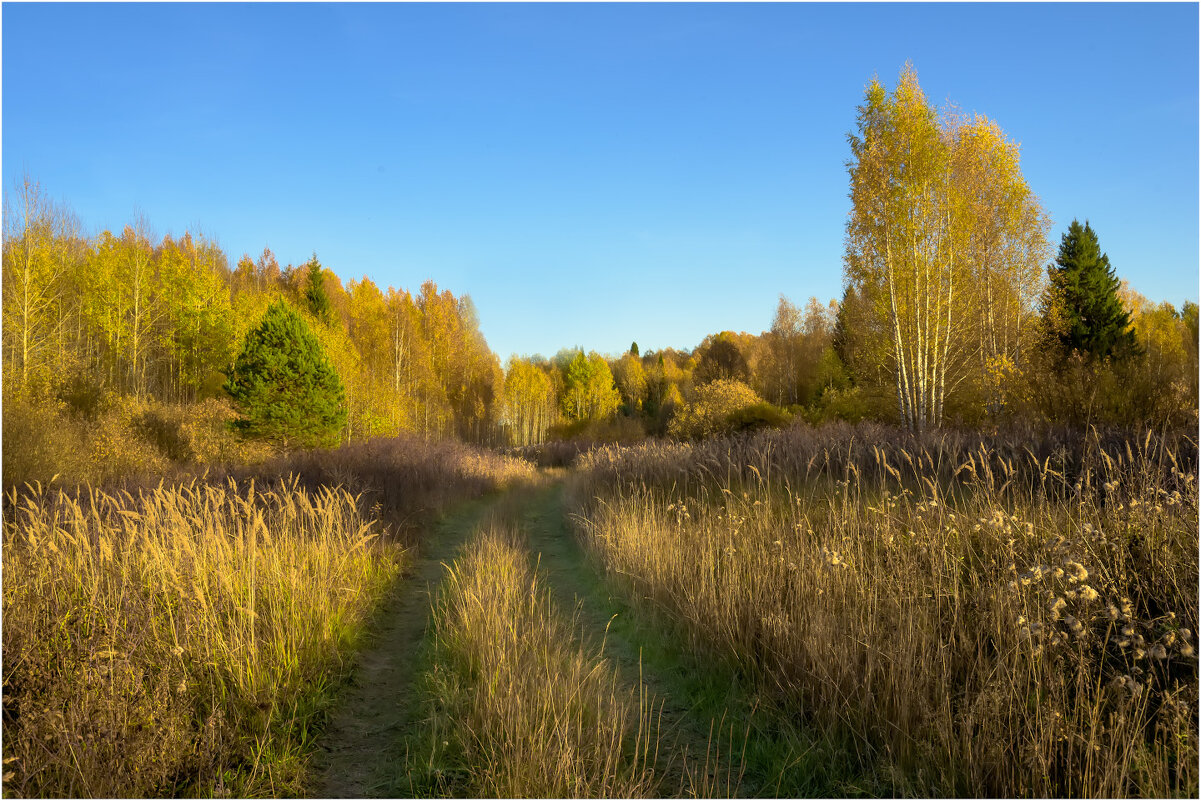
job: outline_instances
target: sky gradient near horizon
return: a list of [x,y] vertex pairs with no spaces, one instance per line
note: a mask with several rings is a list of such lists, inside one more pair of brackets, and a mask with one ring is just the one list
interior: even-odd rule
[[1089,219],[1119,276],[1155,301],[1198,299],[1198,6],[1194,4],[444,4],[5,4],[3,8],[3,183],[7,191],[25,171],[76,212],[88,233],[119,229],[141,212],[158,235],[199,230],[220,243],[232,261],[270,246],[282,264],[305,262],[313,252],[339,276],[416,290],[426,278],[475,301],[484,335],[501,358],[575,346],[618,354],[635,339],[643,349],[694,347],[709,332],[768,329],[779,293],[801,305],[811,294],[825,300],[841,295],[844,224],[849,210],[846,141],[866,84],[877,74],[890,89],[908,59],[929,99],[988,115],[1022,146],[1023,174],[1052,217],[1054,245],[1073,218]]

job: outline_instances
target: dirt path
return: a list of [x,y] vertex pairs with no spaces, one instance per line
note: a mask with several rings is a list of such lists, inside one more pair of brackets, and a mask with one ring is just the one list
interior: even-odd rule
[[664,792],[705,796],[756,795],[761,782],[743,773],[740,749],[746,733],[721,720],[737,689],[721,671],[703,671],[631,609],[625,600],[612,594],[580,546],[567,519],[563,481],[548,481],[539,488],[522,489],[465,504],[438,523],[420,558],[377,619],[376,628],[322,738],[315,765],[322,779],[314,794],[323,797],[393,797],[407,794],[405,741],[420,738],[420,699],[415,695],[421,645],[430,623],[431,597],[459,547],[467,541],[489,508],[505,503],[528,534],[531,552],[562,613],[576,616],[579,631],[590,647],[601,648],[618,669],[624,684],[642,687],[660,709],[660,754],[667,758]]
[[418,706],[414,691],[420,646],[430,621],[431,594],[445,575],[444,563],[449,563],[458,547],[465,542],[486,510],[499,499],[495,497],[464,504],[438,523],[425,544],[416,564],[397,586],[385,608],[381,610],[368,646],[359,654],[357,666],[348,686],[344,689],[320,743],[314,764],[322,780],[313,794],[317,797],[339,798],[388,797],[394,795],[396,782],[404,770],[403,740],[406,733],[417,724]]

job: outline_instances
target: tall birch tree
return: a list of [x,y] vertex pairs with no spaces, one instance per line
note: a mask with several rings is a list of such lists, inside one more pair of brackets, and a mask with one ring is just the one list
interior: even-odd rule
[[968,381],[980,380],[999,365],[1019,358],[1038,290],[1036,269],[1045,250],[1046,217],[1021,177],[1016,150],[995,124],[979,116],[969,123],[952,114],[940,116],[927,101],[912,65],[906,65],[892,94],[873,79],[858,112],[857,132],[848,137],[852,153],[849,165],[852,209],[847,228],[845,265],[848,283],[871,308],[869,329],[863,338],[867,351],[883,355],[895,392],[898,414],[908,428],[919,433],[943,424],[947,398]]

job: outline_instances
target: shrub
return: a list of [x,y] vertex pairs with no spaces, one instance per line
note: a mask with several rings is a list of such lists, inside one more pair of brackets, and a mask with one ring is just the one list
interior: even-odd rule
[[5,488],[23,485],[28,482],[48,483],[55,477],[83,480],[89,475],[88,448],[84,427],[67,415],[62,405],[50,402],[37,403],[14,393],[6,393],[3,402],[3,435],[0,439],[3,459],[3,484]]
[[823,392],[818,403],[813,412],[808,415],[810,422],[815,424],[826,421],[839,420],[855,423],[862,421],[872,414],[871,404],[865,396],[861,387],[852,387],[841,389],[830,387]]
[[694,400],[681,408],[668,426],[668,434],[674,437],[695,439],[731,430],[733,415],[745,409],[765,406],[765,401],[746,384],[733,380],[715,380],[696,388]]
[[733,433],[769,428],[781,428],[789,424],[793,419],[790,413],[765,401],[754,405],[741,408],[729,414],[720,429]]

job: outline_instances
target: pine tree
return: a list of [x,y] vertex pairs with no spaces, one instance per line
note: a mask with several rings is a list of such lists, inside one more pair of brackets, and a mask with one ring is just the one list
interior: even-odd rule
[[329,326],[332,319],[332,307],[328,296],[325,290],[322,268],[314,252],[308,267],[305,296],[310,312],[320,321]]
[[1055,333],[1066,354],[1074,350],[1093,358],[1127,355],[1135,350],[1136,344],[1129,313],[1124,307],[1117,293],[1120,284],[1111,267],[1107,255],[1101,252],[1097,235],[1087,222],[1082,226],[1076,219],[1063,236],[1055,263],[1048,266],[1049,288],[1044,304],[1043,315],[1049,330]]
[[249,435],[279,442],[285,445],[320,446],[334,444],[347,416],[345,393],[341,380],[323,352],[317,339],[302,317],[283,301],[276,301],[268,309],[258,327],[247,333],[241,351],[229,373],[225,388],[239,406],[243,416],[235,425]]

